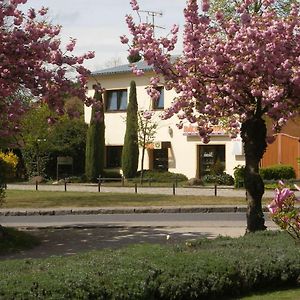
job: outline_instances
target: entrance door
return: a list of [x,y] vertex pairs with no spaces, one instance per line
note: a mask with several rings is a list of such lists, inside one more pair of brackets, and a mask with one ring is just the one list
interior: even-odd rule
[[225,145],[208,145],[210,146],[205,145],[201,145],[200,148],[198,162],[199,160],[199,169],[200,177],[203,177],[204,175],[211,174],[216,164],[223,166],[224,171],[225,169]]
[[154,149],[153,152],[153,169],[155,170],[168,171],[168,148],[164,148],[166,149]]

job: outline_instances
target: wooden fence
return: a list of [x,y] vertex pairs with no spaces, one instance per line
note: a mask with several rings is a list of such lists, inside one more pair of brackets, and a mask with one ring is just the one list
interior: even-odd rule
[[279,164],[288,165],[292,165],[295,170],[297,178],[300,178],[300,168],[298,162],[298,158],[300,158],[300,138],[292,136],[282,133],[276,135],[276,141],[271,144],[269,144],[261,162],[261,167],[266,167]]

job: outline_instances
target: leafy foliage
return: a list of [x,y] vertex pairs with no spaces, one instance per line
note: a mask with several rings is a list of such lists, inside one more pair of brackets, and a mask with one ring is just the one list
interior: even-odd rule
[[98,105],[92,107],[92,111],[90,123],[89,127],[87,131],[86,150],[85,175],[88,181],[96,182],[99,175],[103,175],[104,164],[105,146],[105,134],[104,115],[104,111],[102,94],[96,89],[94,97],[97,101]]
[[292,179],[296,178],[296,174],[294,169],[292,166],[286,165],[275,165],[270,167],[262,168],[260,170],[260,174],[264,180],[277,180]]
[[237,188],[242,187],[244,184],[245,168],[245,166],[244,166],[239,165],[234,168],[234,186]]
[[149,179],[153,182],[171,182],[171,183],[177,180],[178,182],[181,181],[187,181],[187,177],[184,175],[179,173],[175,173],[167,171],[160,171],[148,170],[144,170],[143,179],[147,180]]
[[138,134],[138,115],[137,117],[138,107],[136,91],[136,85],[135,81],[131,81],[130,86],[129,102],[127,107],[126,126],[126,131],[125,135],[123,148],[122,153],[122,167],[123,175],[127,178],[133,178],[136,174],[138,166],[139,153]]
[[[53,113],[44,105],[40,106],[36,105],[31,108],[25,115],[22,120],[19,138],[22,155],[24,160],[28,177],[39,175],[56,178],[57,156],[69,156],[73,157],[74,162],[74,174],[82,174],[84,171],[84,160],[86,132],[87,128],[82,117],[74,118],[71,119],[67,116],[58,116]],[[48,124],[47,119],[50,115],[57,120],[54,124]],[[71,109],[75,106],[66,99],[66,106]]]
[[234,239],[227,237],[220,237],[214,240],[204,238],[188,242],[184,245],[165,246],[153,245],[138,245],[118,250],[105,250],[97,252],[86,253],[72,257],[55,257],[43,260],[4,261],[0,263],[0,296],[4,299],[106,299],[146,299],[221,299],[225,297],[232,299],[251,292],[272,287],[296,286],[299,279],[300,261],[299,255],[295,255],[299,249],[286,233],[267,232],[258,234],[250,234],[240,238]]
[[230,175],[224,172],[222,174],[216,175],[210,175],[210,174],[203,176],[202,180],[206,183],[210,183],[222,185],[233,185],[234,183],[234,178]]

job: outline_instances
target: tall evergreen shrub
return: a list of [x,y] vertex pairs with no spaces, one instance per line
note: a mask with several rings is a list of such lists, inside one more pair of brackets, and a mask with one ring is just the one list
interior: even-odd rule
[[102,94],[96,89],[94,97],[99,105],[94,106],[92,109],[91,119],[89,127],[87,131],[86,150],[85,173],[87,180],[93,182],[97,181],[99,175],[103,176],[104,167],[105,145],[105,134],[104,111],[103,103]]
[[129,102],[127,108],[126,127],[126,131],[124,140],[124,144],[122,152],[122,165],[123,175],[127,178],[131,178],[135,176],[137,172],[138,164],[139,149],[138,144],[138,119],[137,114],[138,108],[136,90],[136,85],[135,81],[131,81],[130,86]]

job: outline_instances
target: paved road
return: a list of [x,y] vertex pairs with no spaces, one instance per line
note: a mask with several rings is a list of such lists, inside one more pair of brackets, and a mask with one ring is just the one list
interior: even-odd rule
[[[27,216],[0,216],[0,223],[5,226],[27,228],[57,228],[84,227],[89,228],[93,227],[106,228],[118,227],[131,228],[144,227],[161,228],[165,231],[172,233],[178,233],[195,232],[208,234],[213,237],[220,235],[239,236],[244,234],[246,225],[246,218],[245,213],[149,213],[145,214],[110,214],[88,215],[81,215]],[[275,227],[266,214],[267,226],[271,228]]]
[[[29,232],[41,239],[41,245],[31,250],[23,251],[19,253],[0,257],[1,259],[24,258],[42,258],[54,255],[73,255],[79,252],[107,248],[118,248],[135,243],[149,243],[172,244],[202,237],[213,238],[219,235],[236,237],[244,235],[246,226],[245,213],[158,213],[150,214],[120,214],[98,215],[68,215],[46,216],[0,216],[0,224],[7,226],[17,226],[22,228],[26,227]],[[267,224],[270,230],[277,228],[267,219]]]

